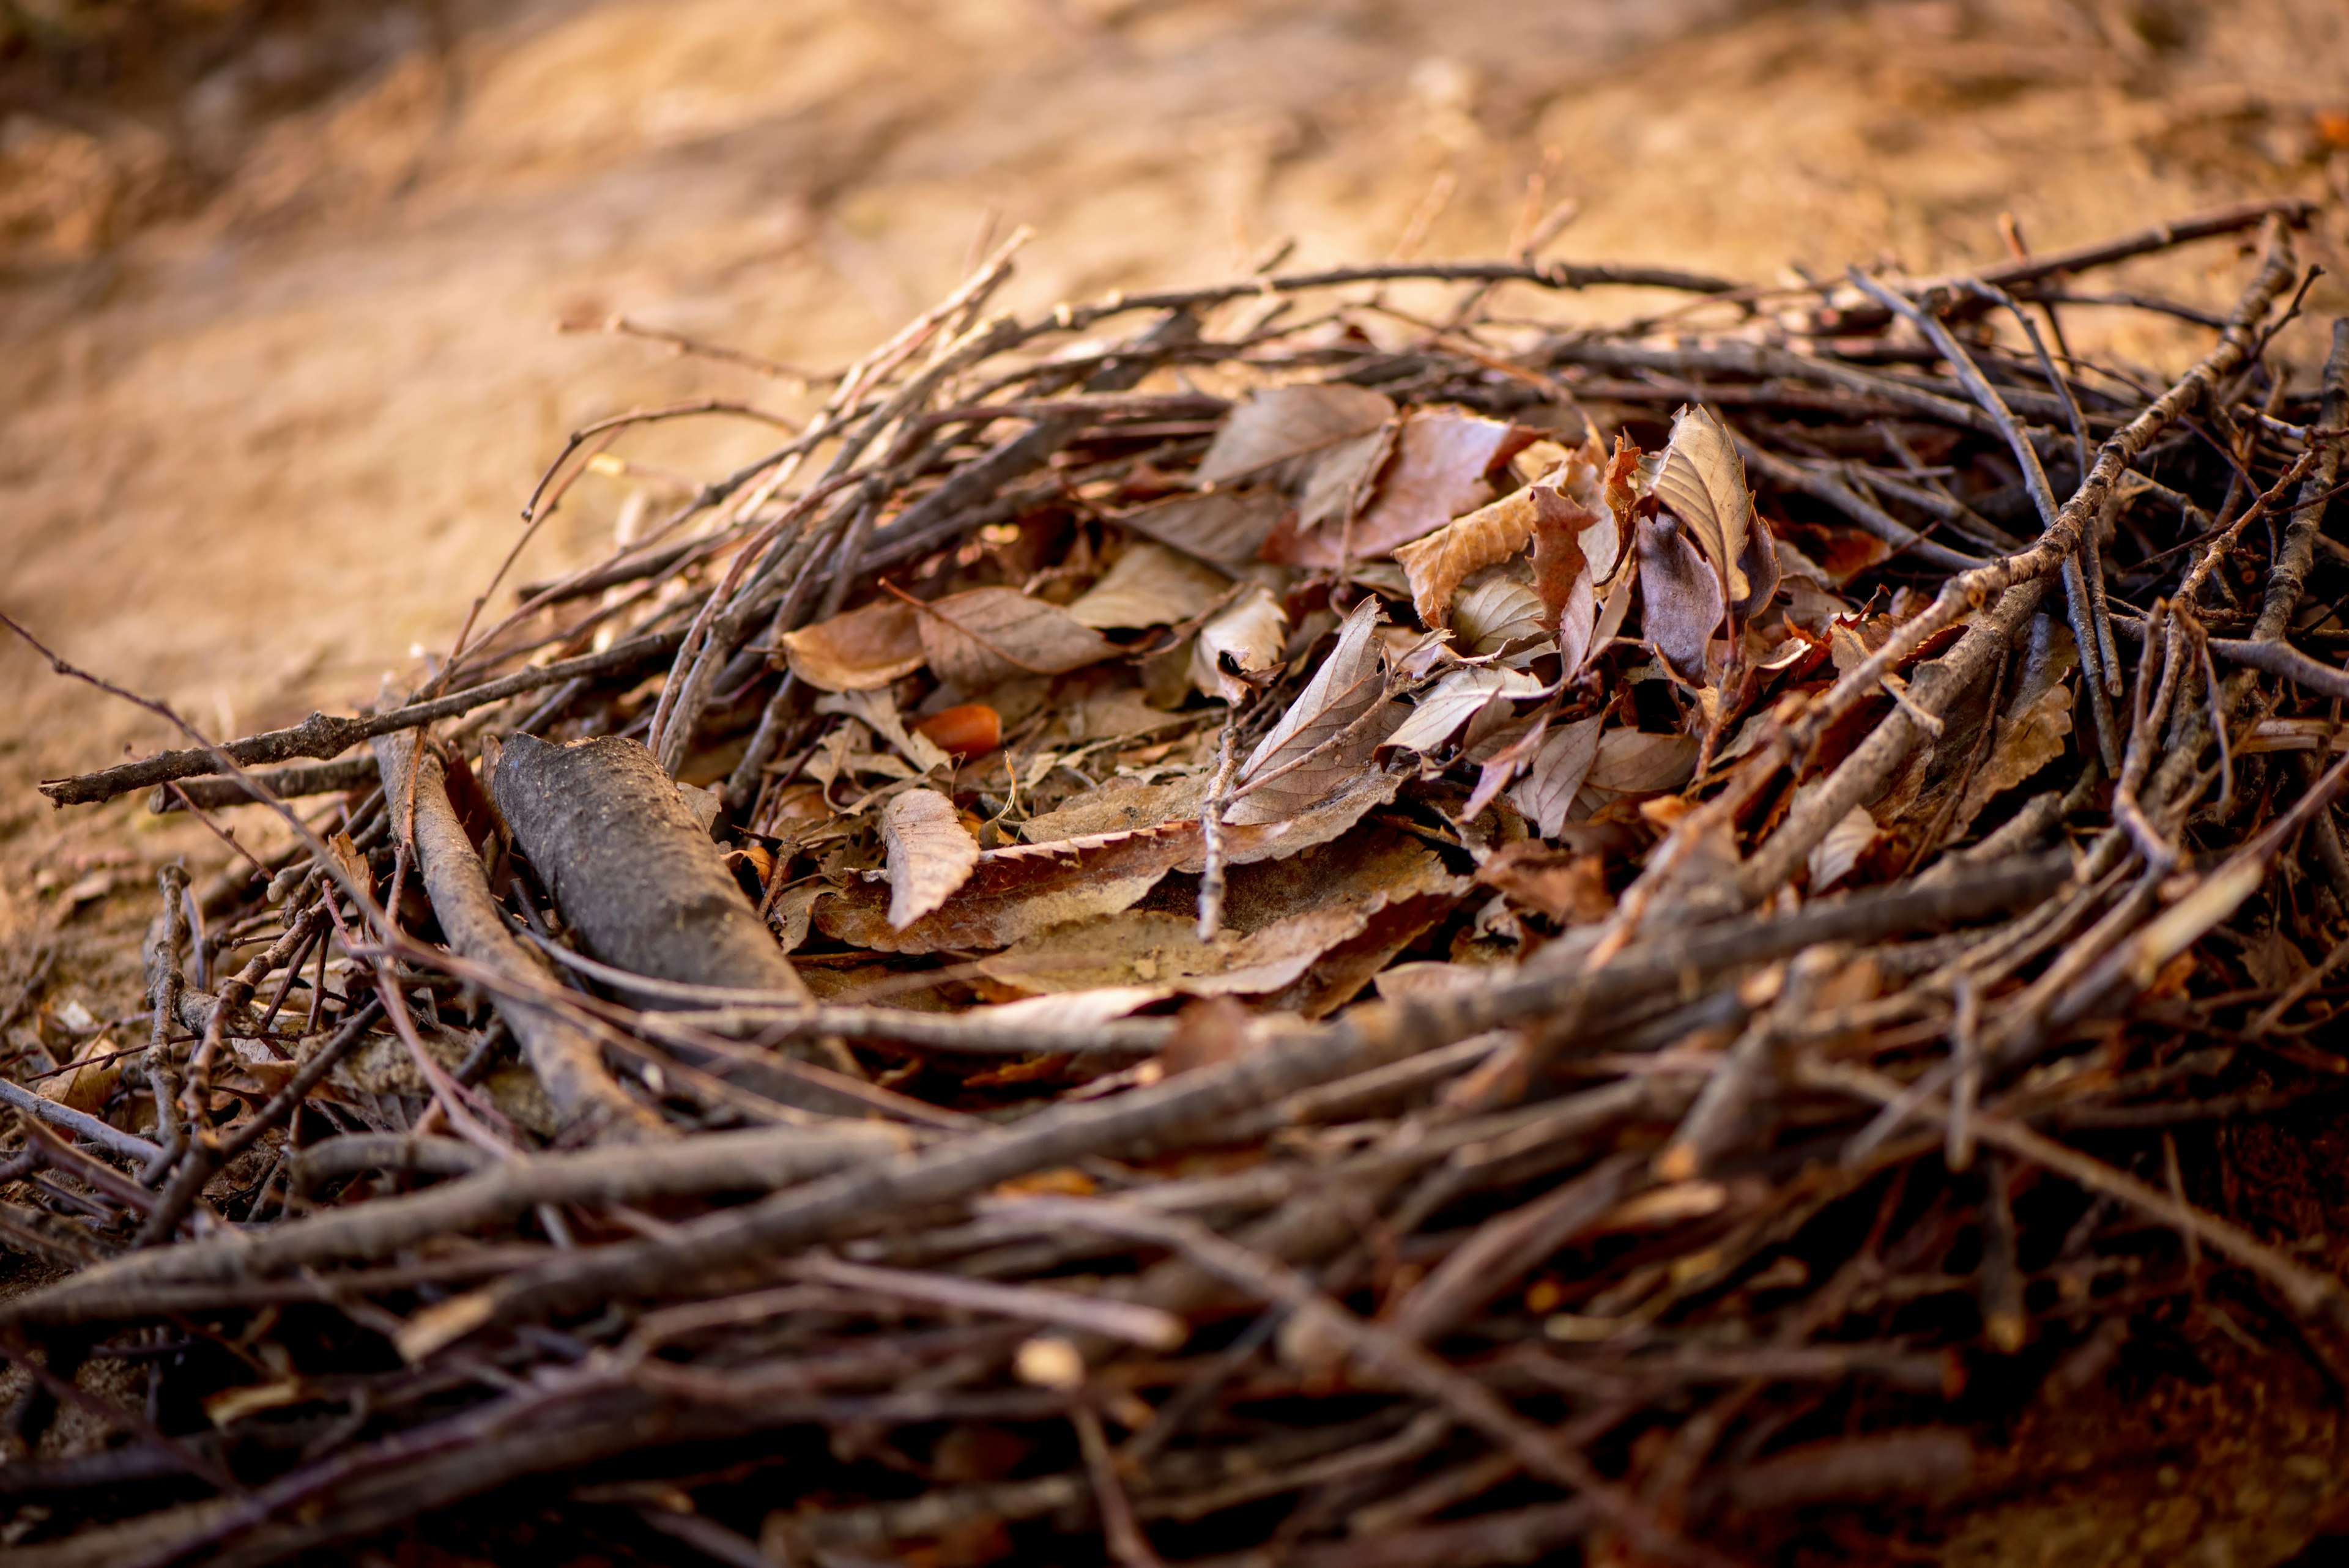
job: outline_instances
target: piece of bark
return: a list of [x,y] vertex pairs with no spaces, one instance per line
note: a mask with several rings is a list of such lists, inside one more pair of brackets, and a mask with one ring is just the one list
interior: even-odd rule
[[[727,868],[719,852],[643,744],[612,736],[560,746],[519,734],[507,740],[491,784],[499,810],[585,953],[605,965],[663,981],[776,993],[779,999],[812,1000]],[[640,1007],[675,1010],[697,1003],[647,994],[627,998]]]
[[[512,934],[490,892],[485,869],[450,802],[444,766],[429,749],[419,752],[409,732],[378,737],[374,742],[397,831],[407,837],[409,820],[405,803],[410,758],[416,758],[412,851],[444,937],[457,954],[512,976],[543,985],[553,978],[546,964]],[[644,1140],[666,1137],[669,1130],[657,1115],[628,1096],[602,1066],[600,1048],[593,1037],[558,1016],[519,1003],[502,1003],[502,1011],[564,1122],[600,1121],[599,1139]]]

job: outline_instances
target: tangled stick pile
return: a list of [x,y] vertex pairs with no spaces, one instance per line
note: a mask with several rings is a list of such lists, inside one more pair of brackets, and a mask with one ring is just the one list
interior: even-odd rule
[[[197,886],[170,869],[148,944],[151,1037],[15,1063],[1,1239],[67,1272],[0,1305],[0,1350],[37,1372],[13,1420],[32,1439],[59,1398],[93,1408],[116,1445],[1,1470],[50,1502],[19,1546],[27,1563],[272,1563],[533,1481],[509,1548],[792,1563],[1026,1559],[1438,1565],[1524,1560],[1580,1542],[1616,1561],[1713,1561],[1832,1503],[1849,1542],[1902,1507],[1964,1494],[1982,1439],[2054,1369],[2090,1377],[2122,1322],[2230,1279],[2271,1336],[2334,1354],[2349,1301],[2322,1256],[2191,1203],[2178,1138],[2333,1092],[2349,872],[2335,821],[2348,549],[2323,532],[2349,415],[2349,325],[2315,388],[2291,387],[2268,351],[2296,303],[2291,204],[2261,204],[1967,275],[1765,291],[1666,271],[1513,262],[1284,275],[1018,317],[987,314],[1009,253],[858,366],[777,451],[692,493],[600,565],[542,585],[378,711],[167,753],[44,786],[63,805],[152,789],[155,810],[277,810],[295,847]],[[2252,236],[2241,295],[2219,310],[2081,287],[2099,266],[2220,236]],[[2167,386],[2070,353],[2063,320],[2085,308],[2163,311],[2207,327],[2208,353]],[[1547,294],[1620,284],[1682,292],[1685,305],[1600,330],[1541,318]],[[535,521],[644,420],[724,411],[697,403],[584,430],[533,500]],[[108,1404],[72,1378],[106,1357],[146,1368],[145,1406]]]

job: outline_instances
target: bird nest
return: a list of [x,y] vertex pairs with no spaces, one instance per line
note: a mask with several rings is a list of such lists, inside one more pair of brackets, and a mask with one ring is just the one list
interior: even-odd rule
[[[65,1270],[0,1305],[28,1439],[57,1399],[90,1407],[111,1444],[1,1470],[49,1511],[16,1534],[26,1563],[269,1563],[405,1526],[537,1554],[818,1564],[1038,1559],[1455,1565],[1543,1556],[1707,1562],[1808,1529],[1921,1530],[1981,1481],[1983,1442],[2057,1368],[2075,1386],[2111,1358],[2109,1323],[2159,1316],[2224,1274],[2282,1337],[2330,1357],[2349,1305],[2323,1255],[2211,1212],[2212,1129],[2331,1094],[2349,873],[2336,825],[2339,668],[2344,549],[2323,527],[2341,464],[2347,333],[2314,391],[2290,391],[2269,350],[2296,304],[2292,205],[2262,204],[1968,273],[1765,289],[1664,269],[1507,262],[1282,273],[1019,316],[992,311],[1010,250],[864,360],[816,377],[673,336],[668,346],[763,367],[815,409],[802,421],[715,400],[626,413],[578,432],[531,500],[534,531],[587,471],[642,481],[609,560],[475,605],[451,653],[371,711],[166,752],[43,786],[60,805],[152,789],[155,810],[274,812],[293,847],[202,881],[163,871],[144,1038],[16,1062],[5,1241]],[[783,427],[756,462],[671,495],[622,453],[647,422],[728,414]],[[2230,304],[2076,294],[2082,274],[2193,240],[2254,236]],[[2183,317],[2206,352],[2166,382],[2075,356],[2061,325],[2091,305]],[[1557,294],[1627,286],[1670,304],[1606,326],[1545,316]],[[106,1357],[144,1368],[143,1407],[75,1383]]]

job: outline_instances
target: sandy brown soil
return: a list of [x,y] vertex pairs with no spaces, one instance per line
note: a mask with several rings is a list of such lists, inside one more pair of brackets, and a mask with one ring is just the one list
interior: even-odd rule
[[[982,232],[1034,225],[1014,304],[1230,273],[1284,236],[1308,263],[1388,255],[1448,185],[1420,254],[1499,250],[1537,169],[1582,209],[1555,253],[1772,276],[1860,259],[1925,269],[2000,253],[1999,212],[2051,248],[2248,195],[2294,191],[2333,201],[2302,251],[2343,273],[2349,109],[2349,10],[2334,0],[2014,0],[1761,6],[1715,0],[512,0],[501,5],[300,8],[160,97],[41,95],[0,119],[0,603],[78,659],[234,732],[354,701],[446,639],[513,536],[518,503],[570,427],[632,404],[707,393],[795,405],[774,382],[553,324],[614,312],[800,364],[826,365],[872,342],[954,281]],[[13,645],[0,648],[0,1006],[47,944],[64,955],[51,1005],[135,1006],[121,941],[144,917],[157,862],[178,854],[208,870],[225,851],[192,826],[153,824],[134,803],[55,816],[28,785],[164,739],[156,720],[59,681]],[[2231,1563],[2272,1563],[2338,1506],[2340,1423],[2302,1363],[2271,1357],[2202,1399],[2208,1464],[2155,1454],[2143,1477],[2037,1502],[2054,1562],[2178,1562],[2170,1474],[2209,1475],[2184,1533]],[[754,428],[717,419],[637,436],[623,450],[653,468],[695,472],[752,449]],[[523,571],[542,574],[607,540],[627,481],[586,483]],[[2126,273],[2205,300],[2231,294],[2232,250],[2213,244]],[[2083,312],[2078,339],[2133,363],[2176,362],[2184,338],[2111,338]],[[1968,1564],[2041,1560],[2002,1524],[1966,1537]],[[2331,280],[2311,297],[2318,316],[2349,306]],[[2049,1453],[2077,1437],[2051,1413]]]

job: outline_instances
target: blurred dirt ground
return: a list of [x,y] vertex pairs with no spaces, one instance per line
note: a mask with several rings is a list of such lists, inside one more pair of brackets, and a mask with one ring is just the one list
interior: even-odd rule
[[[1708,0],[551,0],[364,5],[323,0],[18,0],[0,6],[0,603],[75,658],[233,733],[353,703],[446,639],[513,537],[520,500],[568,428],[630,405],[711,393],[794,409],[777,383],[629,340],[554,329],[612,313],[800,365],[825,366],[867,346],[953,283],[985,234],[1036,228],[1011,304],[1228,274],[1286,238],[1304,263],[1499,252],[1536,175],[1580,209],[1553,255],[1669,263],[1767,279],[1860,259],[1921,270],[2001,255],[2000,213],[2048,249],[2250,195],[2300,192],[2332,202],[2302,250],[2342,276],[2349,241],[2349,8],[2337,0],[1955,0],[1763,5]],[[1951,1563],[2275,1563],[2339,1512],[2349,1429],[2308,1361],[2182,1332],[2195,1377],[2158,1365],[2026,1422],[1999,1509],[1958,1532]],[[0,1008],[47,949],[59,954],[48,1006],[136,1007],[131,937],[168,857],[210,870],[227,852],[195,826],[154,824],[136,803],[53,816],[29,783],[164,741],[160,723],[62,682],[16,645],[0,646]],[[696,472],[757,449],[756,428],[713,419],[639,434],[623,449],[653,470]],[[627,484],[588,480],[521,573],[541,576],[607,542]],[[2204,301],[2232,295],[2233,250],[2211,244],[2121,274]],[[2125,363],[2176,365],[2186,339],[2115,338],[2075,311],[2075,342]],[[2328,279],[2310,297],[2313,318],[2349,310],[2349,290]],[[2342,1202],[2321,1187],[2298,1193],[2318,1227]]]

